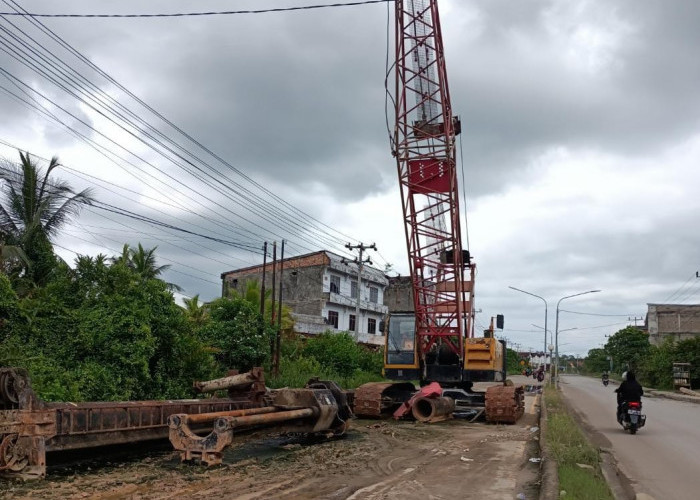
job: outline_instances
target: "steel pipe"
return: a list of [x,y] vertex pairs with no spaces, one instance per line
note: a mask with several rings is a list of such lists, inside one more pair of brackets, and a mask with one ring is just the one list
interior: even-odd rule
[[236,410],[187,415],[186,420],[186,424],[200,424],[212,422],[222,417],[236,417],[272,413],[276,411],[275,407],[267,406],[269,407],[253,408]]
[[221,432],[238,427],[269,424],[315,416],[319,410],[312,408],[305,408],[296,410],[282,411],[266,414],[253,415],[234,417],[221,417],[216,420],[214,427],[216,431]]
[[225,390],[237,387],[243,387],[262,380],[262,368],[255,368],[249,372],[244,373],[207,381],[195,382],[194,387],[198,392],[207,393],[214,392],[220,390]]

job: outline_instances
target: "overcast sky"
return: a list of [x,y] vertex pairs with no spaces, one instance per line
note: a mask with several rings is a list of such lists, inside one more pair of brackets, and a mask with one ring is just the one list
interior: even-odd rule
[[[381,4],[279,13],[148,19],[38,19],[47,27],[145,103],[226,162],[213,157],[25,19],[0,17],[0,60],[0,94],[0,140],[42,157],[58,156],[66,168],[57,173],[79,190],[91,186],[100,201],[170,225],[166,229],[91,207],[56,240],[58,254],[71,263],[76,254],[116,254],[124,243],[157,246],[160,263],[173,265],[164,278],[181,285],[187,294],[210,299],[220,294],[220,273],[261,262],[261,242],[287,239],[287,256],[325,248],[342,253],[344,241],[376,243],[380,252],[371,256],[379,268],[390,262],[395,271],[406,275],[407,267],[398,184],[386,132],[384,83],[387,54],[387,13],[393,30],[393,8]],[[700,105],[697,90],[700,79],[700,5],[696,2],[639,0],[559,1],[439,0],[452,104],[462,119],[461,153],[464,165],[469,247],[477,265],[476,301],[478,329],[487,327],[491,316],[505,314],[504,336],[524,349],[542,349],[544,309],[543,301],[509,289],[510,285],[544,297],[549,305],[549,328],[554,331],[558,299],[597,288],[603,291],[562,301],[560,317],[560,336],[561,352],[582,354],[606,341],[605,337],[646,314],[647,303],[700,301],[697,217],[699,213]],[[166,13],[315,5],[316,0],[88,1],[20,1],[33,13]],[[63,61],[86,78],[76,92],[82,102],[21,62],[32,57],[56,72]],[[49,112],[96,144],[102,154],[7,91]],[[159,132],[181,146],[152,146]],[[16,150],[0,144],[0,157],[17,158]],[[122,106],[119,119],[100,106]],[[53,53],[39,60],[37,44]],[[205,240],[198,233],[234,244]],[[14,9],[0,1],[0,12]]]

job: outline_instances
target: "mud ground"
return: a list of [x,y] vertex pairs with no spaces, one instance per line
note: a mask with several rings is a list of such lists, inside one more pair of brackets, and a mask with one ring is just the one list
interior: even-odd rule
[[528,461],[532,457],[539,457],[536,396],[527,396],[526,415],[515,425],[492,425],[455,420],[434,424],[388,421],[354,420],[345,438],[329,441],[309,442],[299,437],[260,433],[242,438],[240,445],[227,451],[222,466],[211,468],[180,463],[179,456],[165,447],[160,451],[139,451],[120,463],[108,458],[80,458],[73,464],[50,468],[47,480],[37,482],[0,484],[0,497],[18,499],[55,498],[84,499],[138,499],[211,498],[251,500],[260,499],[445,499],[465,498],[514,499],[521,492],[528,500],[538,497],[540,464]]

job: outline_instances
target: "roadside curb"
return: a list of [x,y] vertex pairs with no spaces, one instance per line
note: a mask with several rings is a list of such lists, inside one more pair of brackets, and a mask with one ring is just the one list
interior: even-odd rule
[[665,391],[658,391],[651,389],[647,389],[645,395],[648,395],[650,397],[656,397],[699,404],[700,404],[700,398],[687,395],[673,393]]
[[545,391],[554,389],[544,386],[541,396],[540,403],[539,441],[542,459],[541,474],[541,480],[539,500],[554,500],[559,498],[559,486],[557,465],[554,459],[546,439],[547,425],[547,412],[545,400]]

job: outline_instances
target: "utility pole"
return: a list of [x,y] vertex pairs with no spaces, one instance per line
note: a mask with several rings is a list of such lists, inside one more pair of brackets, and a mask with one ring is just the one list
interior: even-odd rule
[[[272,282],[271,305],[271,325],[274,329],[275,321],[275,301],[276,279],[276,254],[277,244],[275,240],[273,243],[272,272]],[[270,339],[271,359],[274,360],[275,348],[275,337]]]
[[355,262],[358,266],[357,289],[356,316],[355,325],[355,333],[356,338],[359,338],[361,321],[360,318],[361,294],[361,278],[364,263],[372,264],[371,258],[363,259],[363,253],[367,250],[372,249],[378,251],[375,242],[367,246],[362,243],[355,245],[348,243],[344,246],[350,250],[359,250],[359,257],[354,259],[351,261],[347,261],[343,258],[343,262]]
[[275,240],[273,243],[272,272],[272,281],[271,304],[271,325],[274,325],[275,321],[275,307],[276,275],[276,271],[277,257],[276,259],[277,251],[277,244]]
[[640,317],[638,318],[635,316],[634,318],[630,317],[628,317],[628,321],[634,321],[635,328],[637,326],[637,322],[638,320],[640,321],[644,319],[645,318]]
[[282,305],[283,295],[282,291],[283,273],[284,258],[285,240],[282,240],[281,245],[279,288],[278,313],[277,318],[278,322],[276,330],[276,336],[274,345],[273,364],[273,374],[276,378],[279,374],[280,355],[281,347],[282,316]]
[[264,320],[265,300],[265,293],[266,289],[265,284],[267,256],[267,242],[264,242],[263,249],[263,257],[262,280],[261,288],[260,305],[260,315]]

